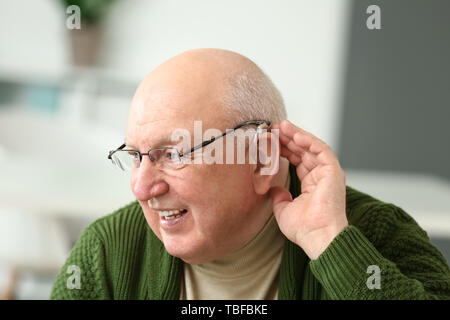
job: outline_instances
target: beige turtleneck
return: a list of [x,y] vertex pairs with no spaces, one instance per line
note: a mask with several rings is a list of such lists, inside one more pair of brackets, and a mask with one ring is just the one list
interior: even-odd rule
[[[279,271],[285,239],[280,230],[273,214],[257,236],[242,248],[226,256],[204,264],[192,265],[184,262],[180,300],[202,300],[206,299],[229,300],[249,299],[260,300],[278,299],[278,289]],[[286,185],[289,186],[289,177]]]

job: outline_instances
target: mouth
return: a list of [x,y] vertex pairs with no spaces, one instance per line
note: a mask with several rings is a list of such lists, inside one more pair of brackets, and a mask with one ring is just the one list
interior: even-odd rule
[[159,215],[161,220],[165,220],[167,221],[181,218],[183,216],[188,212],[187,209],[175,209],[173,210],[155,210],[157,211]]
[[176,228],[178,229],[181,225],[182,227],[182,223],[185,219],[186,214],[187,215],[189,211],[187,209],[181,208],[179,209],[154,209],[158,214],[160,218],[160,226],[168,231],[169,230],[176,230],[172,228],[178,227]]

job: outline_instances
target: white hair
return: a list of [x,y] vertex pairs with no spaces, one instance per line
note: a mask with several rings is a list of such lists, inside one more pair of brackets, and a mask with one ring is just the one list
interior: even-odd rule
[[226,115],[238,123],[250,120],[267,120],[274,124],[279,123],[287,118],[287,114],[282,96],[271,80],[259,67],[253,64],[238,73],[230,76],[225,80],[224,93],[222,96],[222,103],[225,109]]

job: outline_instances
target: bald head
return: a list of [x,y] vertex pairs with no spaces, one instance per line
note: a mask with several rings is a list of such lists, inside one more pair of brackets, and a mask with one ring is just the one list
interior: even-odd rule
[[166,61],[152,71],[144,80],[143,85],[153,83],[156,81],[167,80],[172,81],[182,86],[187,85],[186,80],[193,86],[198,85],[197,89],[207,88],[211,89],[218,88],[230,79],[236,76],[243,71],[255,73],[259,69],[251,60],[241,55],[231,51],[216,49],[197,49],[184,52]]
[[265,119],[274,122],[280,122],[286,118],[283,101],[280,94],[270,80],[254,62],[239,54],[231,51],[218,49],[197,49],[184,52],[166,61],[153,70],[141,83],[134,97],[130,112],[130,118],[145,115],[155,106],[165,110],[160,116],[171,117],[176,113],[191,120],[201,120],[205,123],[212,122],[233,125],[237,122],[252,119]]

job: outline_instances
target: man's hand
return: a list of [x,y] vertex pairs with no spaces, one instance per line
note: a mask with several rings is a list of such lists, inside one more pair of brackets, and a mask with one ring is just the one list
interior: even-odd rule
[[273,202],[274,213],[281,231],[291,241],[300,246],[311,259],[317,259],[337,235],[348,226],[345,207],[346,201],[346,190],[345,175],[336,156],[328,145],[313,135],[297,127],[285,119],[280,125],[274,125],[273,129],[279,129],[281,148],[280,155],[287,158],[297,169],[297,174],[301,182],[301,194],[293,200],[288,189],[280,187],[274,187],[270,190]]

